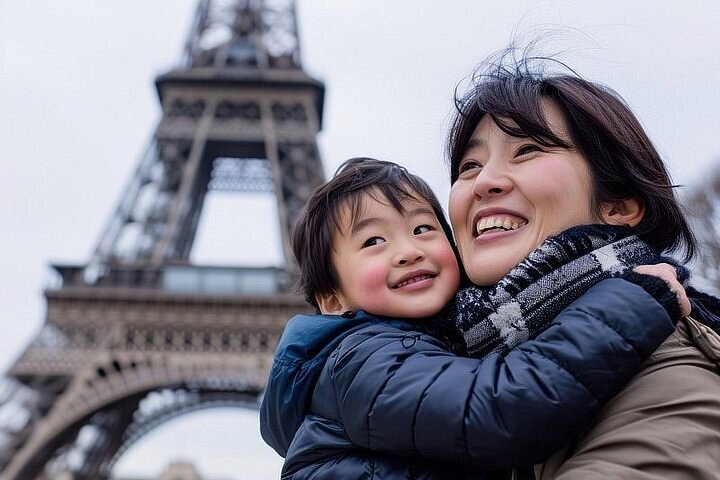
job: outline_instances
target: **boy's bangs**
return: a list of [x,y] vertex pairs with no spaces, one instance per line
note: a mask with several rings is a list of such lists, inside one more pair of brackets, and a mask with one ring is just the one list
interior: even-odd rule
[[[400,212],[405,212],[406,210],[403,203],[409,199],[426,202],[432,206],[433,204],[430,200],[424,197],[416,188],[404,182],[397,183],[399,184],[381,183],[373,186],[369,188],[353,192],[344,199],[343,204],[339,206],[338,213],[345,205],[350,215],[350,229],[364,214],[366,204],[365,199],[368,196],[379,203],[388,205]],[[336,228],[339,222],[339,218],[335,218]]]

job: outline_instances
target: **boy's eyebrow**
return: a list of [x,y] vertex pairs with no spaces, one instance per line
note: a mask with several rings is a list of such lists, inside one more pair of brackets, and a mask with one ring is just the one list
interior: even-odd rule
[[432,208],[428,207],[419,207],[417,208],[407,212],[407,216],[411,216],[411,217],[425,214],[429,214],[435,216],[435,212]]
[[[353,235],[359,231],[367,227],[368,225],[384,223],[382,219],[375,217],[367,217],[357,222],[352,226],[350,234]],[[412,217],[427,214],[431,215],[436,216],[436,215],[433,209],[429,207],[420,207],[406,212],[406,216]]]
[[351,230],[350,234],[353,235],[359,231],[372,224],[381,223],[380,219],[376,217],[367,217],[353,224]]

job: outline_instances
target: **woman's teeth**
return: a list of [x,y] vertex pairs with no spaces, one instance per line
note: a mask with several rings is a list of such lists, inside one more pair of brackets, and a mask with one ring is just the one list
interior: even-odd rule
[[515,230],[527,224],[527,221],[502,216],[500,217],[484,217],[479,220],[476,225],[476,231],[478,235],[480,235],[494,229],[501,229],[506,231]]

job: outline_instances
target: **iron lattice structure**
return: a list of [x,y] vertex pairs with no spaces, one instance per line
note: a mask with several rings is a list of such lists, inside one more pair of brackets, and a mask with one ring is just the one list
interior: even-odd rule
[[[325,179],[315,137],[321,127],[324,85],[302,71],[294,5],[293,0],[200,0],[180,67],[155,79],[163,114],[148,148],[128,184],[87,265],[54,265],[62,284],[46,290],[47,316],[43,328],[8,372],[0,390],[0,480],[52,479],[60,470],[67,479],[108,479],[115,462],[131,445],[156,426],[181,414],[204,408],[233,405],[255,408],[264,388],[273,352],[287,318],[308,306],[288,288],[294,269],[287,245],[290,226],[312,190]],[[189,256],[207,191],[275,192],[286,263],[279,267],[204,267],[190,264]]]

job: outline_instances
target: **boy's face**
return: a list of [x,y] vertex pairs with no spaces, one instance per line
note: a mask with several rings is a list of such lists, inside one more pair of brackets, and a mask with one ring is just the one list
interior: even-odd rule
[[360,214],[352,224],[350,208],[345,208],[341,213],[341,229],[334,235],[332,259],[339,278],[338,292],[326,295],[318,295],[321,312],[339,314],[348,311],[363,310],[376,315],[403,318],[421,318],[435,315],[452,298],[459,286],[459,270],[453,250],[432,208],[427,202],[410,199],[403,202],[404,211],[398,211],[379,194],[374,194],[380,201],[367,194],[364,199]]

